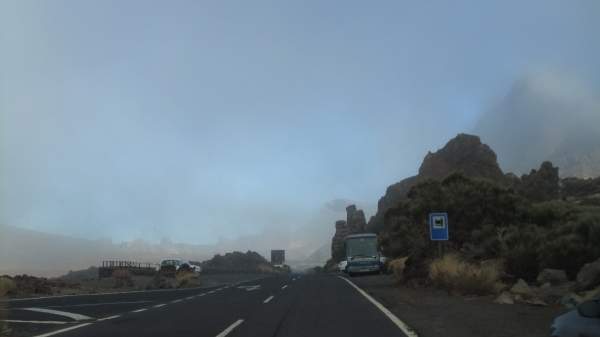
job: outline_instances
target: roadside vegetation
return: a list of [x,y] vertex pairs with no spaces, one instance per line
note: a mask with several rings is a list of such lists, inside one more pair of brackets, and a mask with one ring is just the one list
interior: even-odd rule
[[501,264],[492,262],[490,263],[476,263],[468,262],[455,254],[448,254],[440,258],[433,260],[429,266],[429,278],[434,286],[445,289],[452,293],[457,293],[463,295],[480,295],[495,294],[505,287],[500,281],[501,271]]

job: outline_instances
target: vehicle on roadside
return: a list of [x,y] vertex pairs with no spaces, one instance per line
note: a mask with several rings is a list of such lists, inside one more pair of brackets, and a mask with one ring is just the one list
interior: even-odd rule
[[355,234],[347,236],[344,241],[346,256],[346,265],[345,269],[348,275],[352,276],[356,274],[373,273],[380,273],[382,269],[380,259],[380,254],[377,247],[377,235],[373,233],[365,233],[361,234]]
[[551,337],[579,337],[583,336],[588,337],[600,337],[600,298],[593,300],[584,302],[574,309],[554,319],[551,328]]
[[347,260],[343,260],[338,263],[338,268],[340,272],[342,272],[346,273],[348,271],[346,270],[347,264]]
[[175,273],[181,270],[182,271],[186,270],[189,271],[199,273],[201,272],[201,267],[197,265],[193,264],[188,261],[177,258],[169,258],[161,260],[158,269],[159,272],[164,274]]

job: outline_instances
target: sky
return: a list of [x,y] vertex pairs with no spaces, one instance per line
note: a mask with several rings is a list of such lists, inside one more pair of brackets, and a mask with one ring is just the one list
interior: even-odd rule
[[514,82],[533,72],[562,72],[598,87],[600,83],[600,3],[596,1],[377,1],[16,1],[0,0],[0,224],[87,238],[109,238],[117,241],[138,239],[210,244],[276,229],[294,232],[308,226],[334,227],[332,222],[321,223],[317,214],[333,200],[352,200],[372,215],[387,186],[416,173],[425,153],[438,149],[457,133],[471,131],[484,111],[507,93]]

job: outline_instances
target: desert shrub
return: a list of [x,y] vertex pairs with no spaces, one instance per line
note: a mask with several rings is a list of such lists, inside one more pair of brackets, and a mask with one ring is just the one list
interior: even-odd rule
[[530,282],[535,280],[540,270],[540,261],[539,250],[544,238],[544,231],[536,225],[524,224],[519,226],[514,225],[507,227],[501,239],[502,250],[501,255],[506,261],[506,272],[516,278],[521,278]]
[[501,271],[497,265],[493,264],[479,264],[467,262],[454,254],[448,254],[443,257],[432,261],[429,267],[429,277],[433,285],[443,289],[461,294],[467,294],[482,295],[496,293],[500,286],[499,280]]
[[404,257],[400,258],[394,259],[387,263],[387,267],[389,271],[393,274],[396,280],[400,282],[404,280],[404,271],[406,266],[406,262],[408,258],[409,257]]
[[15,282],[11,279],[7,277],[0,277],[0,297],[3,297],[15,291],[16,290],[16,286]]
[[193,272],[189,271],[182,271],[177,273],[175,277],[176,283],[176,287],[178,288],[182,288],[192,286],[198,286],[199,284],[198,279],[198,275]]
[[115,281],[114,287],[117,288],[128,287],[132,287],[134,284],[131,272],[129,270],[125,269],[116,269],[115,271],[114,269],[112,276]]

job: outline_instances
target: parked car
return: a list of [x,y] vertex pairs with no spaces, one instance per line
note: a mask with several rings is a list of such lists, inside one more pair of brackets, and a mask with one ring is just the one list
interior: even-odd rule
[[342,261],[338,263],[338,268],[340,272],[344,272],[344,274],[347,270],[346,269],[347,265],[347,261],[345,260]]
[[201,272],[201,267],[197,265],[193,264],[188,261],[177,258],[170,258],[161,260],[159,267],[159,272],[164,273],[174,273],[180,270],[187,270],[198,273]]
[[600,298],[594,300],[588,301],[581,304],[576,308],[554,319],[551,329],[551,337],[600,337]]

